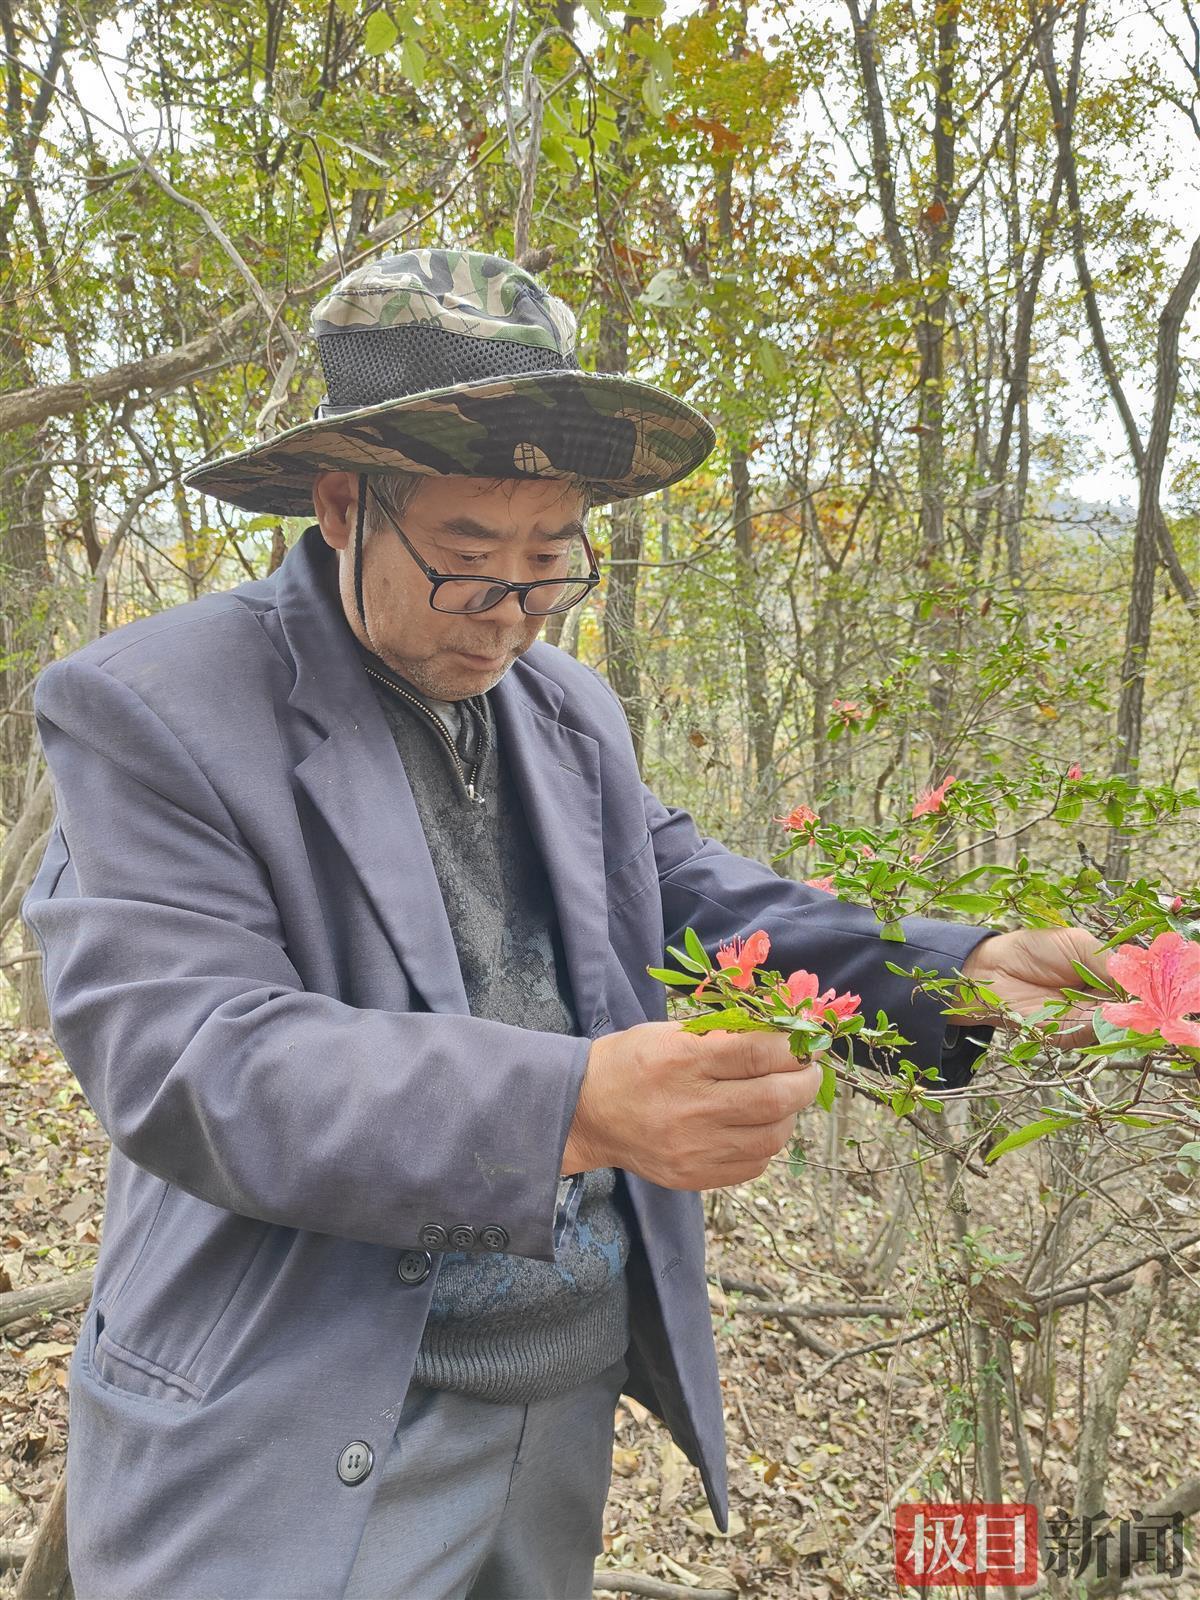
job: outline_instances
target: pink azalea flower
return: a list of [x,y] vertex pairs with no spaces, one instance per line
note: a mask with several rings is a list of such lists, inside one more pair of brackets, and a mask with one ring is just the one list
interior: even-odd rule
[[1171,913],[1176,914],[1182,910],[1183,904],[1183,899],[1182,895],[1176,895],[1170,903],[1168,909]]
[[859,849],[860,858],[866,860],[875,859],[876,853],[870,845],[864,844]]
[[913,805],[911,815],[914,819],[923,815],[936,813],[942,810],[949,787],[958,780],[952,775],[946,777],[940,785],[922,791]]
[[1143,1034],[1159,1033],[1168,1043],[1200,1049],[1200,1022],[1187,1020],[1189,1014],[1200,1013],[1200,944],[1189,941],[1176,931],[1159,934],[1147,949],[1128,943],[1111,952],[1108,962],[1109,975],[1134,998],[1131,1002],[1105,1003],[1099,1007],[1102,1016],[1113,1025]]
[[829,894],[836,894],[833,875],[822,876],[804,880],[805,885]]
[[1079,763],[1075,762],[1069,768],[1066,775],[1067,779],[1075,781],[1079,780],[1083,778],[1083,771]]
[[784,985],[788,1003],[794,1009],[809,1001],[817,1011],[832,1010],[840,1021],[857,1013],[860,1004],[861,996],[847,992],[837,996],[832,989],[819,993],[819,981],[815,975],[803,969],[799,969],[788,977]]
[[818,997],[816,1004],[818,1009],[832,1010],[839,1020],[845,1020],[858,1012],[861,1000],[859,995],[848,992],[836,996],[831,989],[824,996]]
[[814,827],[819,821],[818,814],[805,804],[798,804],[786,816],[774,818],[785,828],[798,833],[803,837],[811,838]]
[[758,930],[746,939],[735,938],[730,944],[719,947],[716,953],[717,964],[737,989],[749,989],[754,985],[753,971],[764,963],[770,951],[770,941],[765,931]]
[[791,974],[787,979],[784,986],[790,1004],[794,1007],[799,1005],[805,1000],[814,1000],[817,996],[820,988],[819,981],[815,975],[803,969],[799,969]]
[[832,703],[832,710],[845,723],[855,722],[863,719],[864,713],[859,702],[835,698]]

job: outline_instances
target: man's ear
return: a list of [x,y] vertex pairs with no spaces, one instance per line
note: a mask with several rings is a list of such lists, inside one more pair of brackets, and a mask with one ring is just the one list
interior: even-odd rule
[[357,509],[357,474],[346,471],[324,471],[317,474],[313,483],[314,512],[326,543],[332,548],[340,551],[347,548],[353,535]]

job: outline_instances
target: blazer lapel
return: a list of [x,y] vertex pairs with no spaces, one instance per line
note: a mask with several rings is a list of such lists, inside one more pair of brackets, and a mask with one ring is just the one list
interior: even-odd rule
[[586,1034],[595,1025],[602,1002],[608,927],[604,877],[599,746],[594,739],[562,724],[556,717],[563,691],[524,662],[517,662],[491,693],[501,752],[509,764],[535,842],[545,865],[557,911],[578,1022]]
[[382,712],[374,704],[355,728],[337,730],[296,767],[295,776],[350,860],[400,961],[431,1011],[467,1014],[469,1007],[441,891],[408,780]]
[[469,1008],[449,921],[409,782],[384,716],[358,660],[333,580],[335,572],[317,528],[312,528],[289,553],[277,575],[279,615],[297,673],[288,703],[326,735],[295,767],[295,778],[348,857],[403,967],[431,1011],[468,1014]]

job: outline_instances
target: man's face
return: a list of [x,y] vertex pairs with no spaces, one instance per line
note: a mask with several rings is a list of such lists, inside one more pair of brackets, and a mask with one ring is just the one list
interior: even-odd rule
[[[482,614],[449,614],[430,607],[430,582],[374,502],[369,500],[363,555],[365,631],[355,602],[354,553],[357,477],[347,472],[319,473],[314,483],[314,506],[323,537],[339,554],[339,588],[344,613],[356,638],[420,691],[433,698],[454,701],[488,691],[535,640],[547,618],[524,615],[515,593]],[[523,582],[559,575],[581,533],[585,499],[577,484],[547,479],[501,481],[467,477],[425,477],[396,521],[427,565],[442,574],[476,575]]]

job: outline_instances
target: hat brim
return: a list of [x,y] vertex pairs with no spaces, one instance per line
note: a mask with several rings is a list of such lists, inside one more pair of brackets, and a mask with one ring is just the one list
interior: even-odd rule
[[265,514],[312,516],[312,481],[319,471],[390,471],[497,478],[560,478],[587,482],[596,504],[644,495],[684,479],[701,464],[715,446],[715,430],[699,411],[665,391],[622,376],[573,370],[542,372],[451,386],[304,423],[256,446],[188,471],[184,481],[191,487],[247,510]]

